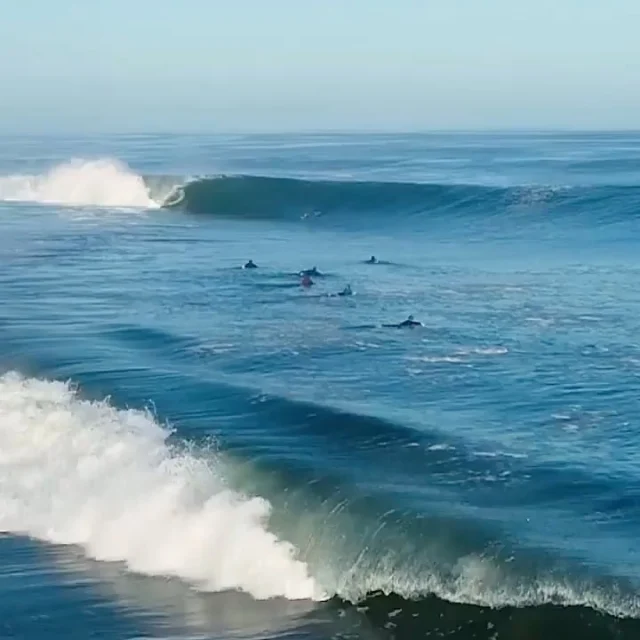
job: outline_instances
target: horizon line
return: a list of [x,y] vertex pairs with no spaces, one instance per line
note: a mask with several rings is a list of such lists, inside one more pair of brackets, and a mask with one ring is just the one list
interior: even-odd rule
[[0,137],[17,137],[36,136],[49,137],[66,135],[71,136],[113,135],[119,136],[267,136],[318,135],[462,135],[483,135],[500,134],[504,135],[585,134],[640,134],[640,128],[612,127],[584,128],[552,127],[458,128],[457,127],[428,129],[424,128],[407,129],[401,128],[334,128],[266,129],[230,129],[226,130],[204,129],[169,129],[141,130],[95,129],[59,129],[55,131],[34,129],[26,130],[0,131]]

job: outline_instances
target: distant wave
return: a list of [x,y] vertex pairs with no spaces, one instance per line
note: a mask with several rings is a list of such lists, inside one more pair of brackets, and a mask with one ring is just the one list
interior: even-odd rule
[[0,201],[16,201],[73,206],[126,207],[148,209],[168,208],[195,214],[234,218],[283,219],[295,220],[321,218],[342,219],[356,218],[361,221],[363,217],[385,220],[431,218],[435,216],[489,216],[518,212],[550,212],[556,215],[597,215],[602,219],[637,215],[640,210],[640,186],[608,186],[574,187],[531,185],[500,187],[486,185],[304,179],[248,175],[227,175],[199,177],[140,175],[116,159],[74,160],[59,165],[42,174],[17,174],[0,177]]
[[413,221],[441,216],[490,216],[508,213],[548,211],[560,216],[577,214],[596,215],[602,218],[636,215],[640,209],[640,188],[619,186],[578,187],[538,186],[499,187],[478,185],[401,182],[318,180],[242,175],[197,178],[175,187],[162,206],[179,208],[190,213],[235,218],[282,219],[303,219],[326,218],[345,220],[349,218],[387,220],[405,219]]
[[317,180],[244,175],[196,178],[176,188],[164,206],[178,206],[196,214],[217,214],[222,216],[267,218],[274,217],[306,218],[335,214],[367,214],[383,212],[417,215],[432,209],[458,209],[484,205],[493,200],[497,202],[505,193],[503,189],[465,185],[456,185],[363,181]]

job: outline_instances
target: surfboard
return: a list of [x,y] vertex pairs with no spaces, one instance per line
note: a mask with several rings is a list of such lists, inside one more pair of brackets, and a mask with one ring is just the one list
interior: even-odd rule
[[163,207],[174,207],[180,204],[185,198],[185,194],[184,190],[180,187],[176,187],[166,196],[163,202]]

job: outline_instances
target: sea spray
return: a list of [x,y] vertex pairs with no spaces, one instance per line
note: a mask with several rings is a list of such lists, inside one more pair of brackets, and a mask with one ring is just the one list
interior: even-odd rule
[[76,206],[124,207],[155,208],[160,206],[151,196],[142,176],[138,175],[120,161],[111,159],[85,160],[76,159],[67,163],[61,164],[40,175],[25,175],[19,174],[0,177],[0,200],[5,201],[30,202]]
[[261,498],[249,498],[227,488],[211,463],[182,452],[174,452],[166,441],[171,433],[142,411],[118,410],[106,403],[82,400],[68,384],[24,378],[12,373],[0,377],[0,530],[21,533],[52,543],[80,545],[92,559],[124,562],[130,570],[144,574],[179,577],[205,591],[242,590],[259,599],[282,596],[291,599],[321,598],[323,594],[309,575],[305,564],[296,559],[294,547],[267,531],[270,504]]

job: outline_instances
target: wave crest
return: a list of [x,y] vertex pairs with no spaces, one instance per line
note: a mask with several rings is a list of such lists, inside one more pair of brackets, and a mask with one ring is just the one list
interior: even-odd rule
[[167,441],[171,433],[143,412],[117,410],[105,402],[82,401],[68,384],[24,378],[12,372],[0,377],[0,529],[59,544],[79,544],[90,557],[99,560],[124,562],[132,571],[149,575],[176,576],[207,591],[242,590],[259,599],[281,596],[291,599],[320,599],[324,598],[302,562],[296,559],[293,546],[267,531],[270,504],[261,498],[249,498],[227,488],[214,465],[187,452],[172,450]]

